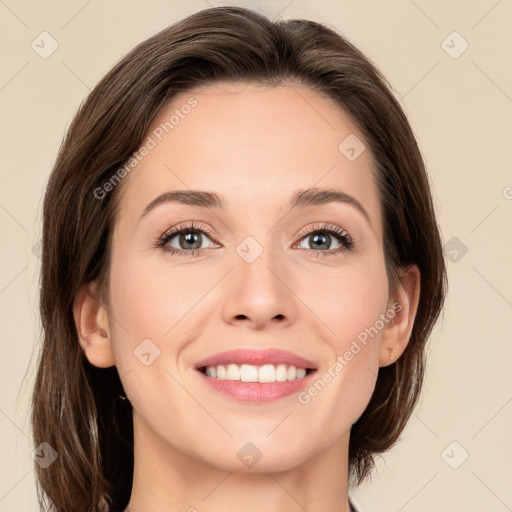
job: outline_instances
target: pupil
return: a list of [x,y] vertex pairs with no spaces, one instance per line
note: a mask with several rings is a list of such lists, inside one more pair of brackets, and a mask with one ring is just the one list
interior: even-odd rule
[[317,234],[313,236],[313,243],[321,242],[317,245],[316,244],[314,248],[324,248],[328,249],[327,244],[327,242],[323,242],[323,240],[329,240],[330,236],[320,235]]
[[189,232],[189,233],[181,235],[181,240],[188,244],[190,244],[195,245],[192,247],[188,247],[186,248],[198,249],[200,245],[200,233],[193,232]]

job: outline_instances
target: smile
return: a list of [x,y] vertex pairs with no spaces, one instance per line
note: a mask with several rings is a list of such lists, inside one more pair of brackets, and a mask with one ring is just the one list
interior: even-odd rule
[[273,401],[299,392],[308,385],[311,378],[317,371],[317,364],[288,351],[277,349],[256,350],[250,349],[235,349],[212,356],[197,363],[195,367],[199,376],[214,391],[229,395],[237,400],[259,402]]
[[208,377],[220,380],[224,380],[248,382],[258,382],[262,383],[292,381],[304,378],[308,374],[314,370],[301,368],[291,365],[280,364],[276,365],[272,364],[267,364],[260,366],[245,364],[240,365],[232,363],[225,366],[224,365],[203,367],[199,369]]

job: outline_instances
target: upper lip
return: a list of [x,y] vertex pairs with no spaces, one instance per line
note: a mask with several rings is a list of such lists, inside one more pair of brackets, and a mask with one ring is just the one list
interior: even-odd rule
[[294,366],[298,368],[311,369],[317,369],[317,365],[313,362],[297,355],[289,351],[280,349],[235,349],[213,355],[196,363],[195,368],[198,369],[205,367],[232,364],[251,364],[255,365],[274,364],[285,364]]

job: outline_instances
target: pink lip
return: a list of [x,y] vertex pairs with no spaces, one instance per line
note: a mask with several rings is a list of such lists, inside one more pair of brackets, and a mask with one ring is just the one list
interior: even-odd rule
[[201,361],[194,365],[196,369],[209,366],[215,366],[231,364],[251,364],[255,365],[274,364],[285,364],[294,366],[298,368],[311,369],[317,369],[317,365],[313,362],[305,359],[291,352],[285,350],[277,349],[256,350],[250,349],[236,349],[217,354]]

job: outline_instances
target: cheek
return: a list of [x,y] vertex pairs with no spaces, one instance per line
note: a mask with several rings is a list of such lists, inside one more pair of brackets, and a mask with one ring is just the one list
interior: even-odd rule
[[[110,286],[111,304],[114,327],[112,334],[117,365],[125,371],[139,362],[133,359],[143,341],[152,350],[165,357],[155,360],[155,366],[163,365],[165,360],[169,365],[178,364],[181,351],[194,337],[199,336],[208,317],[204,312],[211,310],[214,294],[207,294],[218,278],[209,266],[185,267],[166,265],[139,255],[134,250],[125,258],[113,258]],[[155,347],[146,341],[150,339]]]
[[381,316],[385,313],[388,300],[388,282],[383,262],[372,267],[351,268],[323,278],[311,280],[309,284],[303,283],[301,292],[307,299],[307,304],[311,310],[327,329],[327,334],[326,338],[339,355],[350,347],[352,341],[358,339],[363,342],[369,330],[373,333],[370,339],[376,338],[374,327],[380,332],[382,328]]
[[314,384],[300,399],[303,404],[320,404],[332,413],[334,424],[347,428],[358,419],[368,404],[374,389],[379,368],[379,344],[383,328],[392,317],[386,309],[388,301],[388,283],[384,265],[376,263],[374,267],[366,267],[366,271],[358,271],[348,272],[339,277],[317,281],[315,285],[324,284],[321,288],[312,284],[302,292],[308,297],[308,306],[322,321],[324,352],[329,353],[329,358]]
[[374,390],[379,369],[379,351],[380,331],[374,327],[384,310],[386,301],[370,288],[365,300],[356,300],[350,292],[339,292],[340,301],[338,308],[325,301],[324,312],[334,334],[324,338],[323,352],[330,355],[327,362],[319,371],[309,387],[299,394],[297,398],[307,415],[312,432],[323,431],[325,435],[324,441],[326,446],[338,435],[349,430],[364,412],[370,400]]
[[184,316],[198,298],[198,293],[204,288],[205,276],[201,276],[199,272],[188,272],[178,266],[167,265],[157,258],[151,257],[130,247],[125,251],[126,257],[120,257],[121,251],[113,254],[112,269],[110,284],[112,305],[114,312],[134,338],[151,337],[162,339],[176,323],[179,318]]

